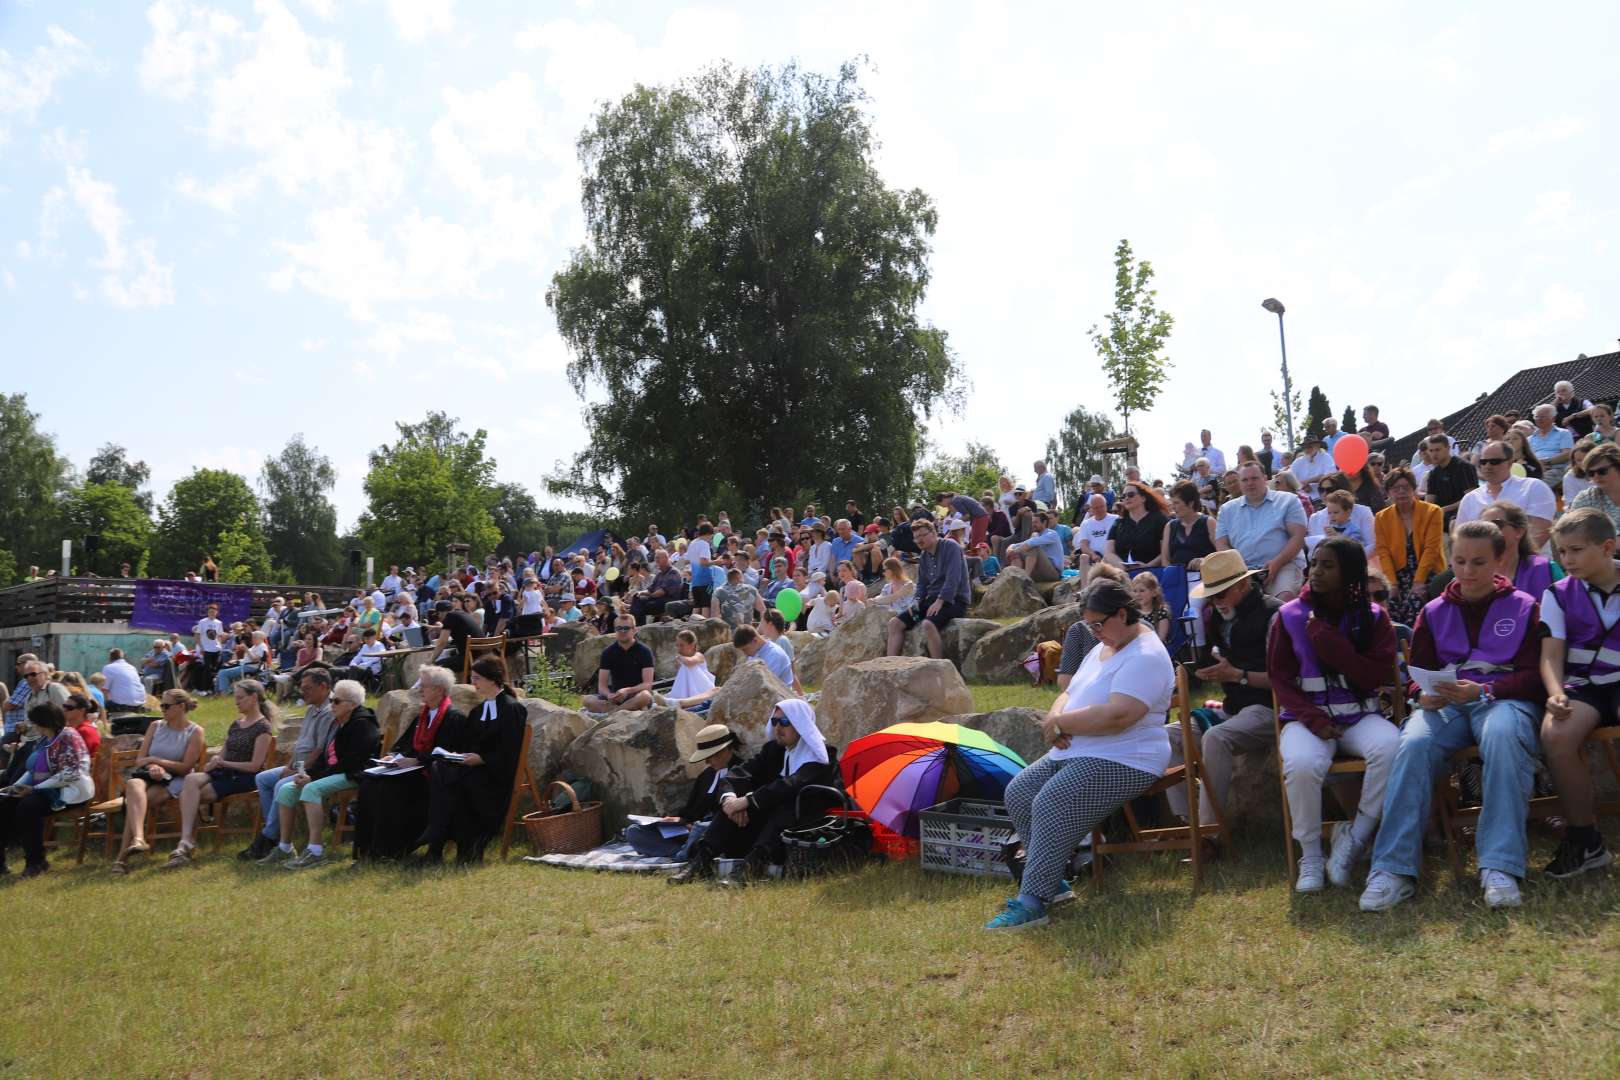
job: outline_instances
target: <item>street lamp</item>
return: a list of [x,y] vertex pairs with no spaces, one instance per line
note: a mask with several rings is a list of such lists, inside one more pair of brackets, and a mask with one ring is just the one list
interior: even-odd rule
[[1289,376],[1286,349],[1286,339],[1283,324],[1283,317],[1286,309],[1280,301],[1274,298],[1268,298],[1262,302],[1262,307],[1277,316],[1279,321],[1279,337],[1281,346],[1283,389],[1283,398],[1287,428],[1286,435],[1290,454],[1295,451],[1295,446],[1291,399],[1291,382]]

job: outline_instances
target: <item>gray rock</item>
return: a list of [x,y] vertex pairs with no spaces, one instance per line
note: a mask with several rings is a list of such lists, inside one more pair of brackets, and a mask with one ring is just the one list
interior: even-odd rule
[[817,710],[819,725],[827,740],[842,749],[855,739],[895,723],[929,721],[967,712],[972,709],[972,696],[956,668],[948,661],[914,657],[884,657],[845,666],[831,673],[823,684]]
[[577,736],[567,747],[562,764],[592,781],[604,804],[605,836],[612,836],[625,822],[627,814],[663,814],[676,812],[684,803],[690,786],[690,771],[681,747],[684,742],[690,753],[705,719],[673,708],[652,708],[633,712],[617,712]]
[[[891,613],[884,607],[868,606],[847,622],[839,624],[825,640],[821,658],[821,683],[843,667],[885,656],[887,646],[887,628]],[[799,673],[802,683],[806,681],[802,668]]]
[[755,752],[762,746],[767,734],[766,728],[768,719],[777,702],[796,696],[760,660],[745,660],[732,671],[726,683],[712,701],[706,718],[708,723],[724,724],[740,737],[748,754]]
[[785,635],[794,647],[794,668],[803,686],[819,686],[823,680],[825,651],[827,639],[807,632],[790,631]]
[[1016,682],[1027,678],[1019,664],[1039,642],[1048,640],[1061,641],[1069,625],[1080,617],[1080,609],[1076,604],[1063,607],[1048,607],[1017,622],[984,635],[974,644],[962,666],[963,678],[978,682]]
[[712,646],[705,651],[705,658],[708,669],[715,679],[717,685],[723,686],[738,663],[743,657],[742,653],[728,641]]
[[1082,586],[1082,578],[1078,575],[1072,577],[1067,577],[1056,583],[1051,595],[1050,604],[1056,606],[1065,606],[1077,602]]
[[595,722],[582,712],[570,709],[539,699],[525,699],[523,703],[527,711],[531,734],[529,761],[531,774],[538,788],[542,789],[560,770],[565,753],[574,740],[593,726]]
[[1025,616],[1037,612],[1045,605],[1045,601],[1035,583],[1023,569],[1008,566],[1000,572],[986,589],[973,611],[976,617],[990,619]]

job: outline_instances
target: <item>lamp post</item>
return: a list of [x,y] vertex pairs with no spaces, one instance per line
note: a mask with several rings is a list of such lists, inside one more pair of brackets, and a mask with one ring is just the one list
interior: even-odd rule
[[1262,308],[1277,315],[1279,323],[1279,337],[1281,348],[1283,388],[1283,398],[1287,428],[1286,434],[1289,452],[1294,453],[1295,446],[1291,399],[1291,381],[1289,375],[1286,350],[1286,340],[1283,323],[1283,317],[1286,309],[1280,301],[1274,298],[1268,298],[1262,302]]

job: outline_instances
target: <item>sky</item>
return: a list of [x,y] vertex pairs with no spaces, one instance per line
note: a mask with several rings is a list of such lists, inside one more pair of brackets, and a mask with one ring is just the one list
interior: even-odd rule
[[405,0],[106,3],[0,0],[0,391],[22,391],[78,467],[107,441],[150,463],[156,495],[200,465],[249,476],[296,431],[334,460],[341,525],[363,511],[366,454],[432,407],[488,431],[500,478],[527,484],[546,505],[541,478],[583,445],[580,405],[543,291],[584,237],[575,140],[597,107],[641,84],[668,84],[723,59],[746,67],[795,61],[826,74],[861,56],[879,168],[891,186],[928,191],[940,212],[923,317],[946,331],[970,386],[962,412],[934,418],[930,438],[947,452],[985,441],[1024,479],[1068,410],[1112,408],[1087,331],[1113,307],[1113,248],[1122,237],[1156,268],[1160,305],[1175,316],[1171,377],[1152,413],[1133,419],[1150,475],[1164,472],[1203,426],[1229,454],[1271,423],[1270,390],[1279,386],[1277,325],[1259,301],[1282,298],[1295,386],[1321,385],[1336,411],[1375,402],[1398,435],[1462,405],[1518,369],[1616,349],[1620,266],[1612,245],[1620,215],[1619,5],[1379,3],[1141,5],[858,2],[763,5]]

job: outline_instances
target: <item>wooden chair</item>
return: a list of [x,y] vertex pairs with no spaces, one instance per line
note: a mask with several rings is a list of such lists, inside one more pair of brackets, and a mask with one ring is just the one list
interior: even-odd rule
[[[254,836],[264,827],[263,813],[257,789],[231,795],[199,807],[199,823],[197,829],[199,844],[204,831],[213,835],[212,850],[217,853],[226,836]],[[276,737],[272,732],[268,751],[261,768],[268,770],[285,764],[291,756],[278,750]],[[248,806],[248,823],[245,827],[229,825],[230,810],[238,806]]]
[[1189,854],[1193,873],[1193,893],[1201,889],[1203,870],[1203,842],[1207,839],[1218,840],[1224,850],[1231,851],[1230,834],[1213,788],[1207,791],[1216,816],[1215,822],[1201,822],[1200,791],[1207,781],[1199,743],[1194,737],[1190,688],[1186,667],[1177,663],[1175,692],[1170,710],[1177,715],[1182,739],[1183,764],[1174,766],[1143,795],[1150,796],[1164,793],[1185,784],[1188,810],[1187,823],[1146,829],[1139,824],[1130,801],[1124,804],[1123,812],[1132,837],[1128,841],[1106,842],[1099,827],[1093,831],[1091,848],[1093,880],[1100,883],[1105,853],[1153,853],[1167,851],[1184,851]]
[[[108,772],[111,766],[113,751],[111,744],[104,739],[91,761],[91,772],[95,793],[87,802],[55,812],[44,820],[44,846],[48,851],[75,841],[79,832],[88,827],[89,818],[95,812],[94,807],[104,800],[104,795],[109,786]],[[66,827],[73,830],[71,840],[57,840],[56,835],[58,829]]]
[[[1461,807],[1458,788],[1448,782],[1438,785],[1437,807],[1446,843],[1449,862],[1454,873],[1460,877],[1464,872],[1461,829],[1466,824],[1477,823],[1482,807]],[[1587,746],[1597,745],[1601,747],[1608,766],[1620,785],[1620,754],[1616,745],[1620,740],[1620,724],[1596,727],[1588,737]],[[1555,794],[1531,798],[1527,810],[1527,820],[1543,820],[1563,814],[1559,797]],[[1456,752],[1451,759],[1453,769],[1482,760],[1477,746],[1470,746]],[[1598,814],[1620,813],[1620,800],[1599,800],[1594,807]]]
[[[1297,876],[1297,856],[1292,830],[1291,812],[1288,800],[1280,744],[1282,724],[1280,707],[1273,689],[1272,696],[1276,744],[1278,752],[1278,771],[1286,861],[1290,882]],[[1382,692],[1390,688],[1380,688],[1380,697],[1386,697],[1391,711],[1390,719],[1398,728],[1404,724],[1407,714],[1407,701],[1400,677],[1401,654],[1397,653],[1392,685],[1394,692],[1386,696]],[[1337,754],[1328,771],[1328,779],[1337,776],[1363,776],[1366,771],[1366,759]],[[1323,820],[1322,834],[1325,841],[1338,820]]]
[[[134,766],[135,759],[139,756],[139,746],[115,750],[110,739],[103,742],[102,749],[109,752],[107,788],[91,803],[79,824],[77,862],[82,865],[89,840],[100,839],[104,841],[104,855],[111,859],[116,845],[122,837],[122,823],[115,829],[113,825],[114,816],[120,814],[124,809],[123,789],[125,772]],[[91,818],[100,814],[103,819],[100,828],[94,828]]]
[[533,729],[526,723],[522,735],[518,768],[515,773],[513,787],[502,832],[501,857],[505,858],[508,854],[518,810],[520,795],[526,790],[536,810],[542,809],[542,804],[529,767],[529,750]]
[[468,637],[463,653],[462,668],[459,681],[464,684],[470,684],[471,665],[482,655],[492,655],[504,657],[506,638],[502,635],[490,637]]

